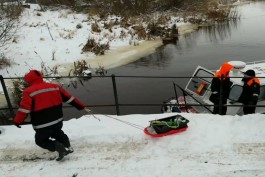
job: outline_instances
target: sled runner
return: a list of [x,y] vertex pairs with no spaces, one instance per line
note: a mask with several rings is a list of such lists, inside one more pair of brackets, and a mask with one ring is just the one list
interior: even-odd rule
[[144,131],[144,133],[150,136],[155,137],[160,137],[178,133],[185,131],[188,127],[187,125],[189,121],[189,120],[185,118],[180,115],[174,115],[176,116],[172,116],[161,119],[155,120],[150,121],[150,126],[145,128]]

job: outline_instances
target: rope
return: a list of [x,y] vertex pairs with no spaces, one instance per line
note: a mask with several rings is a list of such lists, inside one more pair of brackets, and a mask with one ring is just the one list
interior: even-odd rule
[[99,121],[102,121],[100,119],[95,116],[95,115],[91,113],[89,116],[85,115],[83,116],[90,117],[91,116]]
[[[115,118],[105,114],[101,114],[102,115],[104,115],[104,116],[118,121],[133,127],[141,130],[144,130],[144,127],[141,126],[133,123],[118,119],[119,118]],[[90,113],[90,116],[94,116],[92,117],[94,118],[100,121],[101,120],[92,113]],[[101,113],[99,113],[95,111],[90,111],[98,114],[99,114]]]

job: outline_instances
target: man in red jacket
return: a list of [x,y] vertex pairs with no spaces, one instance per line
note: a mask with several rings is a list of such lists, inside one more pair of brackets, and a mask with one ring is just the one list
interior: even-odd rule
[[89,111],[84,104],[70,94],[57,84],[49,83],[43,81],[43,77],[40,71],[35,70],[31,70],[24,78],[26,82],[30,84],[23,92],[23,96],[21,101],[20,106],[14,119],[14,123],[18,128],[22,124],[30,113],[31,118],[31,122],[34,129],[36,133],[35,136],[35,141],[37,145],[52,152],[57,151],[60,156],[55,160],[60,160],[69,153],[73,152],[70,143],[68,136],[62,131],[63,122],[63,118],[62,103],[64,102],[69,104],[75,107],[79,110],[84,110]]

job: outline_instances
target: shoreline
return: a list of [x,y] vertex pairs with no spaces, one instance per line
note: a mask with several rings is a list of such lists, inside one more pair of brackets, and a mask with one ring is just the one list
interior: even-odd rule
[[[138,60],[143,57],[151,54],[155,52],[157,48],[158,48],[164,45],[163,44],[162,39],[155,39],[157,40],[143,41],[138,44],[140,45],[134,46],[130,45],[113,49],[107,52],[105,55],[97,56],[88,59],[84,59],[91,68],[95,68],[104,67],[104,69],[111,69],[113,68],[122,66],[135,61]],[[194,32],[194,31],[198,29],[198,25],[190,24],[184,24],[180,26],[179,27],[179,36],[183,35]],[[58,64],[58,69],[59,75],[64,76],[68,76],[70,70],[74,68],[74,64],[72,63],[69,63],[65,64]],[[0,107],[6,107],[7,105],[6,101],[5,96],[2,92],[0,95]],[[7,87],[9,86],[8,82],[7,84],[6,82]]]
[[[135,46],[129,45],[130,46],[119,47],[119,48],[108,51],[105,55],[97,56],[93,58],[88,59],[84,59],[91,68],[97,68],[102,67],[105,69],[109,69],[119,67],[135,61],[141,58],[150,54],[154,53],[157,48],[162,46],[163,45],[162,40],[158,39],[160,40],[144,41],[139,44],[139,45]],[[62,75],[68,75],[69,71],[74,68],[74,63],[69,63],[71,64],[60,64],[58,68],[59,70],[59,74]]]
[[[162,40],[163,39],[155,39],[157,40],[147,41],[143,41],[137,46],[126,45],[126,46],[108,50],[105,55],[100,56],[96,56],[92,58],[86,59],[88,58],[83,58],[91,68],[97,68],[102,67],[105,69],[109,69],[122,66],[135,61],[138,60],[143,57],[151,54],[155,52],[157,48],[161,47],[163,45]],[[199,25],[196,25],[188,23],[184,23],[179,26],[178,25],[179,32],[179,36],[181,36],[196,31],[199,27]],[[73,69],[74,63],[61,63],[57,64],[58,68],[59,75],[63,76],[67,76],[68,75],[70,70]],[[6,107],[7,103],[6,102],[5,95],[2,93],[0,93],[0,107]],[[243,0],[241,1],[236,2],[238,3],[234,3],[234,5],[241,5],[245,3],[251,3],[248,1]],[[9,87],[10,86],[10,82],[5,84]]]
[[[102,67],[105,69],[110,69],[122,66],[138,60],[143,57],[144,57],[153,53],[155,53],[156,49],[164,45],[161,38],[153,40],[146,40],[141,42],[136,46],[130,45],[109,50],[105,55],[96,56],[92,58],[86,59],[84,59],[90,67],[94,69],[97,68]],[[199,25],[191,24],[184,24],[178,27],[179,31],[179,36],[194,32],[198,29]],[[74,68],[74,64],[72,63],[69,63],[65,64],[59,64],[58,66],[59,74],[62,75],[68,75],[70,70]]]

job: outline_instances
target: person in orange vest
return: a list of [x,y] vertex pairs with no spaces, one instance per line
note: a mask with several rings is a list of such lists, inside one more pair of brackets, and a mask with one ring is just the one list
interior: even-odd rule
[[[229,96],[230,90],[232,83],[230,80],[229,73],[233,67],[232,65],[226,62],[221,66],[221,69],[215,73],[214,77],[211,84],[211,89],[212,93],[209,99],[210,101],[214,103],[213,114],[216,114],[225,115],[227,110],[227,100]],[[222,106],[220,108],[219,104],[221,103]],[[220,102],[220,98],[222,98],[221,101],[222,102]]]
[[255,113],[256,108],[255,104],[256,106],[260,93],[260,83],[259,79],[255,77],[255,71],[253,70],[247,70],[244,74],[244,76],[242,80],[244,82],[243,89],[238,101],[243,103],[244,106],[243,109],[244,114],[250,114]]
[[41,72],[36,70],[32,70],[24,76],[24,80],[31,85],[23,91],[23,96],[18,110],[16,115],[14,119],[14,124],[19,128],[21,128],[20,124],[21,125],[27,117],[29,113],[31,117],[31,123],[36,133],[35,136],[35,143],[42,148],[46,149],[53,152],[57,150],[59,157],[55,160],[59,161],[66,155],[73,152],[68,136],[64,133],[62,129],[63,125],[63,116],[62,103],[64,102],[69,104],[73,106],[79,110],[83,110],[89,112],[90,110],[86,108],[86,105],[78,100],[57,84],[44,82]]

